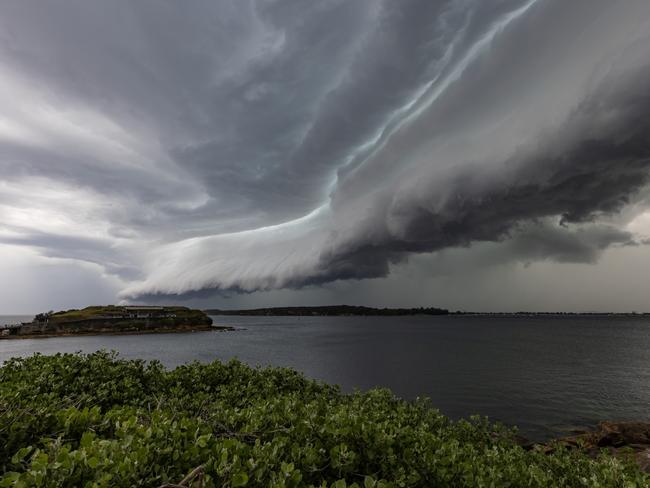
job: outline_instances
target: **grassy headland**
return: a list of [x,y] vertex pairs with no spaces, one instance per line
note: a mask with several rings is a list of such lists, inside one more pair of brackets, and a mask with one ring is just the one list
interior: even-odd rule
[[453,423],[425,401],[406,402],[383,389],[349,395],[341,394],[337,387],[310,381],[290,368],[253,369],[239,362],[186,365],[167,371],[159,363],[118,359],[114,354],[100,352],[88,355],[61,354],[8,360],[0,369],[0,486],[81,487],[171,486],[240,487],[466,487],[647,487],[650,479],[631,462],[604,454],[594,459],[577,450],[521,448],[510,431],[478,418]]
[[56,324],[65,324],[74,323],[87,320],[100,320],[110,318],[114,319],[133,320],[140,320],[147,319],[159,322],[163,319],[173,319],[174,324],[210,325],[212,322],[203,311],[180,306],[163,306],[159,307],[106,305],[108,306],[91,306],[81,309],[73,309],[65,311],[54,312],[47,314],[50,321]]
[[3,327],[0,331],[0,339],[49,337],[79,335],[159,333],[182,332],[205,330],[232,329],[228,327],[212,327],[212,319],[203,312],[185,307],[171,306],[164,307],[142,306],[92,306],[81,309],[73,309],[65,311],[43,313],[36,315],[32,322],[20,324],[16,326]]

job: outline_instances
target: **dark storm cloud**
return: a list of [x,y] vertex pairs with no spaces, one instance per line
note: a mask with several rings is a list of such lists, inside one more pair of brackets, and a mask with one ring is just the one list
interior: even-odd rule
[[603,252],[611,247],[634,247],[644,244],[631,233],[610,225],[589,223],[568,227],[548,218],[519,224],[509,232],[507,240],[483,242],[471,248],[446,248],[439,252],[419,256],[409,262],[409,269],[418,267],[418,275],[433,277],[467,273],[519,263],[526,265],[546,261],[594,265],[600,259]]
[[[467,246],[476,241],[492,241],[508,239],[519,223],[555,215],[562,225],[591,221],[602,215],[619,212],[650,180],[650,92],[650,69],[644,68],[626,83],[620,83],[615,93],[607,83],[584,101],[555,135],[541,139],[530,154],[518,154],[506,162],[496,178],[479,166],[468,167],[446,183],[455,190],[441,203],[435,195],[422,194],[421,198],[409,196],[401,200],[385,200],[374,207],[381,215],[370,215],[367,225],[349,240],[321,258],[321,280],[376,277],[387,275],[390,262],[397,262],[410,254],[440,250],[448,247]],[[631,234],[623,231],[595,232],[587,234],[560,234],[547,230],[518,239],[513,258],[527,249],[547,249],[539,257],[554,257],[559,261],[592,262],[598,251],[615,242],[632,242]]]
[[[249,2],[202,2],[190,8],[178,3],[126,2],[96,6],[81,1],[74,5],[54,2],[43,6],[20,2],[8,3],[5,30],[10,32],[8,42],[21,48],[5,52],[7,65],[55,88],[62,102],[99,111],[136,140],[126,142],[135,154],[94,154],[90,162],[87,155],[73,146],[61,148],[66,162],[52,165],[28,154],[24,164],[22,147],[4,160],[29,171],[112,192],[133,192],[150,211],[149,226],[155,233],[163,225],[166,233],[200,234],[231,228],[250,228],[304,214],[305,207],[319,202],[324,193],[314,194],[314,177],[294,176],[286,164],[291,152],[295,150],[327,93],[345,76],[359,43],[376,15],[374,2],[329,1],[306,9],[288,1],[257,5]],[[171,202],[192,194],[201,196],[201,205],[164,208],[171,194]],[[115,165],[115,158],[140,159],[140,164]],[[138,226],[146,222],[126,222]]]
[[648,183],[650,50],[650,6],[643,0],[631,0],[622,7],[605,0],[498,0],[327,1],[307,3],[294,0],[197,2],[36,2],[15,0],[0,4],[0,223],[0,241],[36,249],[44,255],[97,263],[126,281],[125,296],[162,293],[180,294],[215,289],[239,292],[317,284],[340,279],[380,277],[412,255],[488,241],[503,242],[511,257],[592,263],[606,246],[636,242],[621,223],[598,224],[623,210]]

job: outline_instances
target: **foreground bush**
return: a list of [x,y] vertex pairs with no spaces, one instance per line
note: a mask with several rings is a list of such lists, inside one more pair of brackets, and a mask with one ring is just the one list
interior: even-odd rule
[[180,482],[189,472],[199,473],[186,486],[227,487],[352,487],[625,487],[650,486],[649,479],[633,465],[603,455],[596,461],[578,453],[558,450],[551,454],[524,450],[515,444],[510,432],[481,420],[451,422],[424,401],[408,402],[398,399],[385,389],[343,396],[337,388],[309,381],[292,369],[253,369],[238,362],[184,365],[168,372],[157,362],[119,360],[114,354],[100,352],[88,355],[61,354],[9,360],[0,370],[0,486],[153,487]]

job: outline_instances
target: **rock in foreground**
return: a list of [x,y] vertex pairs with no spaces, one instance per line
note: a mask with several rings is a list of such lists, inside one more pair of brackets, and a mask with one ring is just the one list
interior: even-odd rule
[[650,473],[650,422],[611,422],[607,421],[599,423],[596,430],[581,432],[573,436],[561,438],[544,445],[543,448],[548,452],[554,451],[558,444],[573,449],[579,449],[595,459],[604,449],[616,457],[633,459],[643,471]]

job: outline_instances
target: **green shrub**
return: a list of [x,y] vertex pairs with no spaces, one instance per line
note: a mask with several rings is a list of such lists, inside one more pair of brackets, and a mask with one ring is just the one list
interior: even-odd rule
[[253,369],[239,362],[184,365],[168,372],[157,362],[121,360],[113,353],[101,352],[85,355],[71,353],[8,360],[0,370],[0,487],[109,487],[157,487],[167,483],[177,483],[196,467],[203,466],[205,487],[345,487],[374,488],[401,487],[623,487],[649,486],[649,479],[637,467],[607,456],[594,460],[579,453],[559,450],[551,454],[523,450],[513,440],[513,432],[478,418],[453,423],[424,400],[405,402],[383,389],[343,396],[336,387],[310,381],[294,370],[279,368]]

